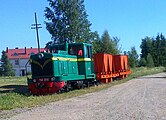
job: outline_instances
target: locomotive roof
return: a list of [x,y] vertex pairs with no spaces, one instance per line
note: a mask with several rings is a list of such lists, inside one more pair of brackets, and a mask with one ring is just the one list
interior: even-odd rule
[[91,47],[91,44],[87,43],[67,43],[70,45],[90,45]]

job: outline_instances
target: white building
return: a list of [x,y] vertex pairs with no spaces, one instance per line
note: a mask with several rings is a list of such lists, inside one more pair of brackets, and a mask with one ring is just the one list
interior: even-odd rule
[[[6,51],[6,53],[12,65],[14,70],[15,70],[15,75],[18,76],[23,76],[27,75],[25,74],[32,71],[31,70],[30,61],[28,64],[29,59],[31,54],[35,54],[38,53],[38,48],[25,48],[27,47],[23,48],[19,49],[20,48],[11,49],[7,48]],[[42,51],[44,51],[44,48],[39,49]],[[25,67],[26,65],[27,63],[27,67]]]

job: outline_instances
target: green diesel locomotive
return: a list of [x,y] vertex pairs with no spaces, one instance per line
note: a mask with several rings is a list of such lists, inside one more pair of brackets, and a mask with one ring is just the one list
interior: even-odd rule
[[92,48],[91,44],[83,43],[66,43],[62,44],[55,44],[54,46],[50,47],[50,49],[45,52],[43,52],[36,54],[30,56],[30,60],[32,72],[32,77],[27,79],[28,83],[28,88],[31,93],[35,95],[43,95],[52,94],[56,92],[59,92],[68,91],[72,89],[77,88],[87,87],[91,85],[96,83],[96,77],[94,71],[94,66],[92,54]]

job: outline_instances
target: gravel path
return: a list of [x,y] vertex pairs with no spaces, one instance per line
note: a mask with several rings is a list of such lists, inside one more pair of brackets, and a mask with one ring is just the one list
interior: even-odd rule
[[166,73],[161,73],[159,74],[143,77],[128,81],[127,83],[121,84],[99,92],[83,95],[82,96],[69,99],[48,104],[47,105],[27,110],[22,110],[7,120],[166,120]]

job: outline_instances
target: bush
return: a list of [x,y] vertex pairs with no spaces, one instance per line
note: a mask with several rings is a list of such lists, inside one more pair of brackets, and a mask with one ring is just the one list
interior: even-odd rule
[[145,67],[147,63],[145,59],[146,58],[141,58],[139,62],[139,66],[141,67]]

